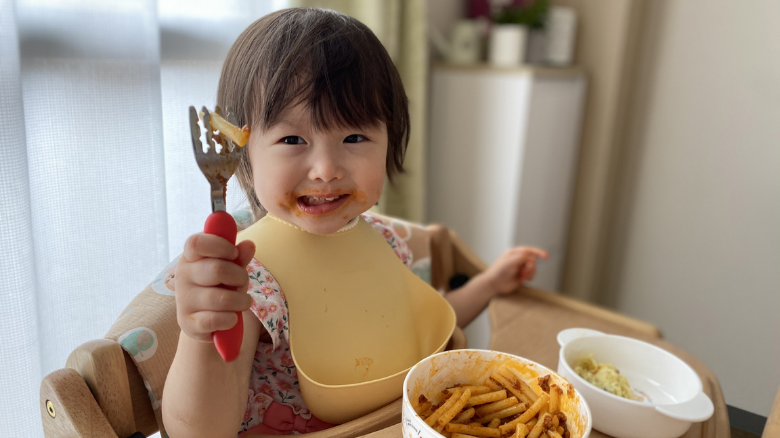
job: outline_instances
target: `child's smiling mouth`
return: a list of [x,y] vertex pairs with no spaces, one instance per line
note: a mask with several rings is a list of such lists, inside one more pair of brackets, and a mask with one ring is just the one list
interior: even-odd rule
[[336,211],[348,201],[350,197],[350,194],[319,194],[315,195],[305,195],[297,197],[297,205],[300,210],[307,214],[317,215],[326,214]]

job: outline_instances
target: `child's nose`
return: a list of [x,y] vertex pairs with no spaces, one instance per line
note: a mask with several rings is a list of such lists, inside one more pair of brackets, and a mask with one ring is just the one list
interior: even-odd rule
[[326,147],[321,147],[314,155],[314,159],[309,174],[309,178],[313,180],[321,180],[325,182],[342,179],[344,176],[344,170],[340,163],[340,160],[336,148]]

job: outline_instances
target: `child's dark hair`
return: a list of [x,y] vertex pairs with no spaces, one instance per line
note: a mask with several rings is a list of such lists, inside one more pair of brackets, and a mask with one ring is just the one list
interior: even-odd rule
[[[272,126],[287,107],[300,103],[308,106],[314,128],[326,130],[333,127],[362,127],[386,123],[388,138],[386,172],[389,178],[401,171],[410,131],[407,99],[400,77],[385,49],[369,28],[354,18],[333,11],[309,8],[279,10],[256,21],[239,36],[227,55],[220,78],[217,100],[219,106],[233,108],[240,126],[247,124],[254,129],[265,130]],[[236,172],[239,183],[246,194],[255,215],[261,212],[261,206],[253,188],[251,168],[245,152]]]

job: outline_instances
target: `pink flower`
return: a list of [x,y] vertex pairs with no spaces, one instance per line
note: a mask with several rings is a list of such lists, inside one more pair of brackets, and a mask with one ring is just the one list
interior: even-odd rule
[[260,291],[264,296],[269,297],[273,295],[273,289],[268,285],[263,285],[260,289]]
[[261,320],[266,318],[268,314],[267,308],[261,307],[255,311],[257,315]]
[[289,382],[285,381],[280,381],[278,384],[278,388],[283,391],[291,391],[293,388],[291,384]]
[[286,367],[290,367],[294,366],[294,362],[291,357],[292,356],[288,353],[286,352],[281,355],[280,360],[281,364]]
[[[259,393],[258,392],[253,399],[254,404],[259,404],[264,402],[270,396],[265,394]],[[265,410],[265,408],[261,407],[257,409],[258,414],[259,413],[263,413]]]
[[270,275],[267,275],[264,277],[265,281],[270,283],[274,282],[274,278]]
[[251,409],[247,409],[245,412],[242,423],[245,423],[249,421],[251,417],[252,412]]
[[392,238],[393,236],[392,232],[388,229],[384,228],[382,231],[383,236],[387,239]]
[[270,304],[269,308],[268,306],[268,310],[270,313],[274,313],[276,312],[278,308],[276,304]]
[[260,388],[260,392],[269,396],[273,396],[273,390],[269,384],[263,384]]

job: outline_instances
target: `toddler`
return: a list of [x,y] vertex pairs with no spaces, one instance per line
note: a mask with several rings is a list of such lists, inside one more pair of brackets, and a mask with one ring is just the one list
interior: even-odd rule
[[[255,219],[267,215],[317,236],[345,231],[362,219],[375,227],[408,267],[414,256],[393,230],[367,212],[380,197],[385,179],[401,171],[410,128],[406,96],[399,76],[383,46],[367,27],[353,18],[331,11],[312,9],[289,9],[270,14],[250,25],[238,38],[228,54],[220,77],[217,104],[234,109],[239,124],[253,127],[236,176],[248,197]],[[217,236],[198,233],[189,238],[176,268],[176,314],[181,331],[177,350],[164,387],[162,418],[169,437],[233,437],[244,433],[281,434],[312,432],[333,426],[312,416],[301,397],[295,366],[290,354],[287,304],[281,287],[267,268],[254,259],[256,247],[249,239],[234,245]],[[444,297],[454,309],[459,327],[464,327],[482,311],[495,294],[509,293],[534,276],[537,258],[547,258],[545,251],[523,247],[507,250],[487,270]],[[243,312],[244,336],[238,359],[228,364],[221,359],[210,338],[213,331],[230,329],[237,321],[236,312]]]

